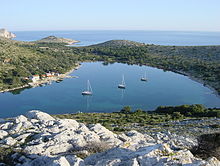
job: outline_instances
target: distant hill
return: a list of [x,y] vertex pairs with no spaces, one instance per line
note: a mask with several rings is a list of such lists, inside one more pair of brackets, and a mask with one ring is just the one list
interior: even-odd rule
[[115,47],[130,46],[143,46],[146,44],[137,42],[126,40],[109,40],[111,41],[106,41],[106,42],[94,45],[91,46],[109,47]]
[[61,43],[72,44],[77,43],[80,41],[69,39],[64,38],[53,36],[50,36],[46,37],[40,40],[36,41],[38,43]]
[[9,39],[17,37],[16,36],[16,35],[10,32],[5,29],[0,29],[0,38],[5,38]]

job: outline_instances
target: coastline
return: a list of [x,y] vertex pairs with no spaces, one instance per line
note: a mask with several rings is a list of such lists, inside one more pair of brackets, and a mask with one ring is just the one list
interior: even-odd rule
[[78,78],[75,76],[69,76],[69,74],[70,74],[74,71],[80,68],[81,64],[79,63],[78,62],[77,66],[73,67],[72,69],[65,73],[61,74],[58,76],[51,77],[49,78],[45,78],[35,82],[31,82],[22,86],[17,87],[9,89],[1,90],[0,93],[3,93],[12,91],[24,88],[30,87],[32,88],[37,87],[43,84],[52,83],[50,82],[56,81],[67,78]]
[[212,91],[213,93],[214,94],[218,97],[220,97],[220,93],[213,87],[210,85],[206,83],[205,82],[205,81],[199,78],[197,78],[194,76],[193,76],[190,74],[183,71],[174,71],[174,72],[182,75],[185,76],[194,81],[200,83],[205,87],[206,87]]
[[30,87],[30,85],[29,84],[25,84],[25,85],[13,88],[9,89],[1,90],[0,93],[3,93],[12,91],[24,88]]
[[[54,81],[58,81],[62,79],[69,78],[76,78],[76,76],[69,76],[69,74],[73,72],[75,70],[79,69],[81,65],[81,63],[78,63],[77,66],[73,67],[72,69],[65,73],[58,76],[56,76],[48,78],[48,77],[38,81],[29,83],[22,86],[17,87],[9,89],[1,90],[0,93],[9,92],[11,91],[20,89],[28,87],[34,88],[35,87],[41,86],[43,84],[49,84]],[[205,82],[205,81],[200,78],[195,78],[197,77],[193,76],[189,73],[187,73],[183,71],[174,70],[170,70],[168,71],[174,72],[178,74],[180,74],[187,77],[192,80],[199,83],[204,84],[202,85],[210,89],[213,93],[214,94],[218,97],[220,97],[220,93],[213,87]],[[151,65],[147,65],[145,66],[149,66]]]

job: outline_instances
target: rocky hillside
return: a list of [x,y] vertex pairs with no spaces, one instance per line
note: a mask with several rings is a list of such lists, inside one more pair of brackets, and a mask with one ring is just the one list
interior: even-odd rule
[[21,115],[17,117],[5,120],[0,118],[0,165],[8,164],[8,165],[31,166],[77,166],[117,166],[121,165],[132,166],[149,166],[153,165],[164,166],[190,165],[199,166],[209,166],[220,165],[220,163],[214,156],[205,160],[196,157],[188,150],[197,145],[197,141],[195,139],[178,136],[169,132],[163,133],[156,133],[151,136],[146,134],[142,134],[135,131],[130,131],[125,133],[115,134],[99,124],[86,125],[78,122],[72,119],[56,119],[48,114],[34,110],[28,112],[25,116]]
[[16,36],[16,35],[10,32],[9,32],[5,29],[0,29],[0,37],[9,39],[17,37]]
[[111,41],[106,41],[106,42],[94,45],[92,46],[99,47],[117,47],[115,48],[119,47],[126,46],[132,46],[130,47],[135,46],[144,46],[145,44],[137,42],[126,40],[109,40]]
[[78,42],[80,41],[70,39],[62,38],[54,36],[49,36],[47,37],[46,37],[40,40],[39,40],[35,42],[42,43],[60,43],[73,44]]

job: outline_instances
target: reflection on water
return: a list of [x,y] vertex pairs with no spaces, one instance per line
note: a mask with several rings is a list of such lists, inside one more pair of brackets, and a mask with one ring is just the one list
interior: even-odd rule
[[124,97],[125,89],[120,89],[121,91],[121,101],[123,101]]

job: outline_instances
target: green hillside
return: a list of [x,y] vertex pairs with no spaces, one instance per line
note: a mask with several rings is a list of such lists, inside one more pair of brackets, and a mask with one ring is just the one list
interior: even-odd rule
[[28,81],[22,78],[37,74],[44,74],[45,72],[54,71],[62,73],[72,69],[77,60],[77,56],[66,54],[62,52],[48,51],[41,51],[45,49],[45,48],[34,49],[35,44],[28,43],[22,42],[18,42],[4,39],[0,39],[0,67],[1,65],[0,72],[0,90],[16,87],[26,84]]

